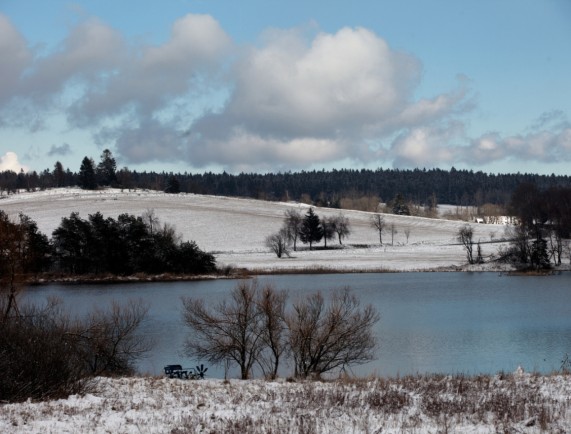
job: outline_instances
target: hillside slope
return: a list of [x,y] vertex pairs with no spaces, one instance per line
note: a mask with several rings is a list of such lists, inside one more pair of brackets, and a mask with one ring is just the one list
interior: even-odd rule
[[[386,214],[387,227],[393,224],[397,232],[392,246],[389,230],[383,235],[383,246],[379,244],[378,234],[369,224],[371,213],[324,208],[314,208],[320,217],[343,213],[349,220],[352,232],[341,247],[335,238],[328,243],[331,249],[317,249],[310,251],[303,245],[288,258],[279,259],[264,246],[265,237],[281,228],[285,210],[292,208],[298,209],[304,214],[309,205],[294,203],[272,202],[248,199],[186,194],[175,195],[152,191],[123,191],[116,189],[89,191],[77,189],[54,189],[40,192],[25,193],[3,197],[0,201],[0,208],[15,217],[20,211],[35,220],[40,230],[50,236],[62,219],[77,211],[83,219],[98,211],[106,217],[116,218],[121,213],[140,215],[151,208],[161,221],[174,225],[184,240],[195,240],[201,249],[215,253],[219,265],[243,268],[261,272],[276,272],[295,269],[376,270],[408,271],[455,267],[465,264],[465,251],[456,241],[456,235],[463,222]],[[482,241],[484,256],[497,252],[497,246],[489,241],[503,237],[504,226],[474,224],[474,241]],[[407,243],[405,229],[411,230]]]

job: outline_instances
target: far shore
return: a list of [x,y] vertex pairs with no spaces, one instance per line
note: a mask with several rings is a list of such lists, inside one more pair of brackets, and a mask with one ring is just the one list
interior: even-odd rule
[[130,283],[198,281],[224,279],[244,279],[255,278],[256,276],[273,275],[358,274],[399,273],[425,273],[448,272],[487,272],[500,273],[507,276],[547,276],[571,271],[570,266],[564,265],[547,270],[518,270],[512,267],[500,266],[490,266],[490,264],[484,264],[477,266],[467,264],[463,266],[454,266],[440,267],[412,270],[401,270],[381,268],[375,269],[347,269],[320,267],[269,269],[259,269],[255,270],[239,269],[213,274],[190,275],[186,274],[180,275],[167,273],[154,275],[140,274],[125,276],[107,274],[103,275],[47,275],[34,277],[26,280],[26,285],[37,286],[57,283],[67,285],[96,284],[123,284]]

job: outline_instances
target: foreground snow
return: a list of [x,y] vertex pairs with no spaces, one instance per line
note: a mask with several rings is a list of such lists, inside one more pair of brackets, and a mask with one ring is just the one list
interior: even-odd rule
[[[174,225],[184,240],[194,240],[204,250],[214,253],[219,265],[248,269],[255,272],[273,272],[316,269],[348,271],[411,271],[435,269],[457,269],[465,264],[465,252],[456,239],[457,232],[465,222],[392,215],[384,215],[388,227],[393,224],[397,231],[392,238],[389,229],[383,236],[383,246],[379,244],[378,234],[370,226],[370,213],[346,210],[314,208],[319,216],[331,216],[342,212],[350,221],[352,232],[342,247],[336,239],[329,242],[330,249],[309,251],[304,245],[289,258],[279,259],[263,245],[267,236],[278,231],[282,224],[286,209],[297,208],[304,214],[308,205],[296,203],[270,202],[246,199],[188,194],[171,195],[152,191],[123,191],[115,189],[88,191],[77,189],[55,189],[40,192],[24,193],[1,198],[0,208],[15,217],[20,211],[34,219],[43,233],[50,235],[64,217],[68,217],[73,212],[78,212],[82,218],[99,211],[106,217],[116,218],[121,213],[140,215],[152,208],[161,221]],[[474,240],[482,242],[484,256],[496,253],[499,244],[494,242],[503,237],[505,226],[474,224]],[[405,234],[408,230],[410,234],[408,240]]]
[[82,396],[72,396],[67,399],[35,403],[0,405],[0,432],[23,433],[219,433],[399,433],[403,432],[426,433],[446,432],[465,433],[515,432],[522,433],[562,433],[571,431],[571,377],[567,375],[539,376],[516,372],[515,374],[477,377],[449,376],[405,377],[400,379],[342,380],[331,382],[313,382],[217,381],[213,380],[195,381],[151,377],[139,378],[97,378],[92,392]]

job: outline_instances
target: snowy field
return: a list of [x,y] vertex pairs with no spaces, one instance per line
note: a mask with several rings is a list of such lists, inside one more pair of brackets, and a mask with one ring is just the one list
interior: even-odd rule
[[404,377],[399,379],[340,380],[333,382],[240,381],[204,380],[182,380],[151,377],[141,378],[97,379],[92,391],[82,396],[72,396],[67,399],[33,403],[0,405],[0,432],[56,434],[65,433],[237,433],[337,433],[341,434],[362,433],[571,433],[571,377],[567,375],[539,376],[515,371],[517,373],[469,378],[461,376]]
[[[46,191],[5,196],[0,200],[0,208],[13,217],[22,212],[36,221],[40,230],[49,236],[60,223],[62,217],[67,217],[73,212],[78,212],[83,219],[98,211],[106,217],[116,218],[121,213],[140,215],[151,208],[161,221],[174,225],[184,240],[195,240],[201,249],[214,253],[219,267],[232,266],[260,272],[277,272],[289,270],[316,269],[354,271],[372,271],[377,270],[410,271],[437,269],[454,269],[466,263],[465,251],[456,240],[456,235],[463,222],[386,214],[387,232],[383,234],[383,246],[379,242],[378,232],[370,226],[370,213],[365,212],[322,208],[314,208],[320,217],[343,213],[349,220],[352,232],[341,247],[335,238],[327,243],[336,249],[310,250],[299,242],[298,250],[288,258],[279,259],[263,245],[267,236],[278,231],[282,224],[285,210],[294,208],[305,214],[309,205],[294,203],[270,202],[248,199],[186,194],[171,195],[152,191],[123,191],[115,189],[88,191],[77,189],[55,189]],[[472,224],[475,241],[481,241],[484,256],[495,253],[498,247],[497,240],[504,236],[505,227],[501,225]],[[393,224],[397,232],[392,240],[388,227]],[[408,241],[405,234],[407,230],[411,232]]]
[[[407,377],[395,379],[343,380],[332,382],[312,382],[212,380],[194,381],[148,377],[96,379],[89,393],[60,400],[0,405],[0,432],[5,433],[270,433],[490,433],[494,432],[527,433],[571,433],[571,377],[567,375],[541,376],[518,373],[476,377],[449,376]],[[91,192],[74,189],[56,189],[47,191],[4,196],[0,200],[0,208],[15,218],[21,211],[36,221],[40,230],[50,236],[61,220],[77,210],[83,219],[98,211],[113,218],[122,213],[140,215],[151,208],[163,222],[174,225],[184,240],[195,240],[203,250],[215,253],[219,267],[229,265],[261,272],[309,269],[374,271],[379,270],[409,271],[433,269],[467,269],[464,250],[455,239],[462,222],[391,215],[384,216],[388,225],[394,224],[397,232],[392,246],[390,232],[383,235],[384,246],[379,245],[378,234],[369,225],[370,213],[343,210],[353,230],[342,249],[334,239],[330,243],[335,249],[293,252],[291,258],[279,259],[264,246],[264,238],[281,227],[285,210],[293,207],[305,213],[308,205],[187,194],[169,195],[157,192],[108,190]],[[482,242],[484,256],[495,252],[504,233],[504,226],[474,224],[474,239]],[[340,210],[316,208],[318,216],[335,215]],[[404,233],[408,228],[410,232],[408,243]]]

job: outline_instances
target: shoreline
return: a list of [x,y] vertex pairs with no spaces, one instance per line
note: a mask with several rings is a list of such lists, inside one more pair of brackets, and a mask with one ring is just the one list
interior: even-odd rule
[[250,270],[246,269],[239,269],[226,273],[202,275],[176,275],[172,274],[144,275],[140,274],[127,276],[109,275],[96,276],[92,275],[70,276],[66,275],[49,277],[45,276],[32,278],[26,281],[24,285],[39,286],[53,284],[73,285],[90,284],[111,284],[169,282],[181,282],[226,279],[251,279],[257,276],[280,275],[305,275],[328,274],[369,274],[426,273],[498,273],[508,276],[548,276],[571,271],[571,267],[564,265],[548,270],[532,270],[524,271],[505,266],[497,267],[480,267],[467,264],[462,266],[455,265],[413,270],[400,270],[383,268],[375,269],[349,269],[318,267]]

